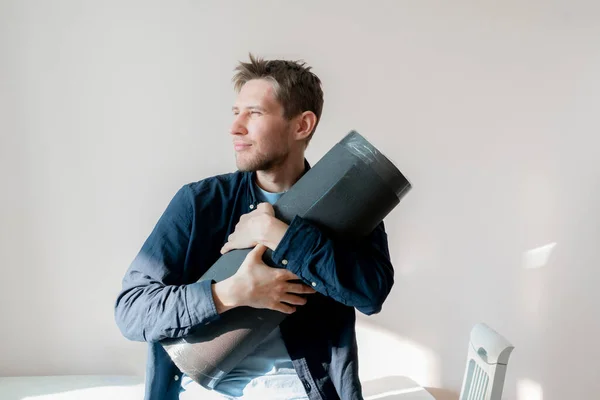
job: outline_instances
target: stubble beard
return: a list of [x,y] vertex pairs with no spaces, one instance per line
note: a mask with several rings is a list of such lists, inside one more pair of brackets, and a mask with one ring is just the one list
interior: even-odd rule
[[277,166],[280,165],[287,159],[289,152],[282,152],[278,154],[269,155],[261,154],[256,155],[251,159],[242,161],[237,153],[236,156],[236,164],[239,171],[243,172],[247,172],[266,171],[272,169]]

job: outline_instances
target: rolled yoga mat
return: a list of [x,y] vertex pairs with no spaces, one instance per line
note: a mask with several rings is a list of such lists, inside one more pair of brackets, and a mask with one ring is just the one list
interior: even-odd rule
[[[368,236],[411,188],[411,184],[393,164],[362,136],[355,131],[351,131],[325,155],[274,204],[276,217],[289,224],[296,215],[325,228],[333,235],[350,238]],[[244,358],[254,350],[260,342],[282,322],[287,315],[277,311],[247,307],[237,307],[222,314],[220,319],[200,327],[184,338],[163,340],[161,343],[179,369],[205,388],[211,389]],[[222,255],[199,280],[213,280],[218,282],[233,276],[251,249],[237,249]],[[276,267],[271,260],[272,251],[267,250],[262,258],[266,264]]]

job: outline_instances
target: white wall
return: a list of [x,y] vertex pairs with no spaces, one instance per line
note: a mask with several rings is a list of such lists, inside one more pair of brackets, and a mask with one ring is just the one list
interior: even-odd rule
[[[600,324],[596,285],[600,278],[596,246],[600,240],[600,118],[600,6],[592,0],[478,2],[474,1],[297,2],[263,1],[244,2],[138,1],[5,1],[0,2],[0,172],[2,185],[0,235],[2,282],[0,293],[0,375],[99,373],[144,373],[145,346],[122,339],[114,323],[112,307],[123,273],[174,193],[182,184],[235,168],[227,130],[233,93],[230,82],[234,65],[251,51],[267,57],[304,58],[323,79],[326,99],[323,119],[307,155],[313,164],[350,129],[358,129],[389,156],[413,182],[415,188],[386,220],[397,280],[383,312],[367,320],[421,350],[396,362],[422,382],[460,388],[468,335],[471,325],[483,320],[507,336],[516,346],[507,373],[506,398],[550,400],[595,398],[600,390],[598,371]],[[556,242],[543,268],[528,269],[527,251]]]

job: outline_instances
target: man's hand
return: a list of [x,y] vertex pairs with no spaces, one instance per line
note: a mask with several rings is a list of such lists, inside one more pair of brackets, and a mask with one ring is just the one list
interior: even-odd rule
[[268,203],[262,203],[257,206],[257,209],[247,214],[242,215],[233,232],[228,238],[228,242],[221,248],[221,254],[224,254],[233,249],[240,249],[251,248],[259,244],[262,244],[274,251],[283,237],[288,227],[288,225],[276,218],[273,207]]
[[294,313],[296,307],[306,304],[307,299],[299,295],[316,293],[313,288],[301,283],[294,283],[288,281],[300,279],[296,275],[285,269],[273,268],[268,266],[261,260],[266,249],[264,245],[259,244],[248,254],[236,273],[226,280],[213,284],[213,295],[218,314],[235,307],[242,306],[249,306],[254,308],[269,309],[288,314]]

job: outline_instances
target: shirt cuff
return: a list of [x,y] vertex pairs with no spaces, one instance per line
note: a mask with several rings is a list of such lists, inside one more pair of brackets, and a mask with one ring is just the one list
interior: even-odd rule
[[216,308],[212,292],[212,280],[205,280],[187,285],[186,296],[186,306],[190,320],[190,327],[209,322],[219,318],[219,315]]
[[313,254],[321,240],[321,233],[318,228],[299,216],[295,216],[291,222],[283,237],[271,257],[275,264],[287,269],[295,274],[305,283],[324,295],[328,296],[328,290],[322,279],[321,274],[311,270],[311,259]]

